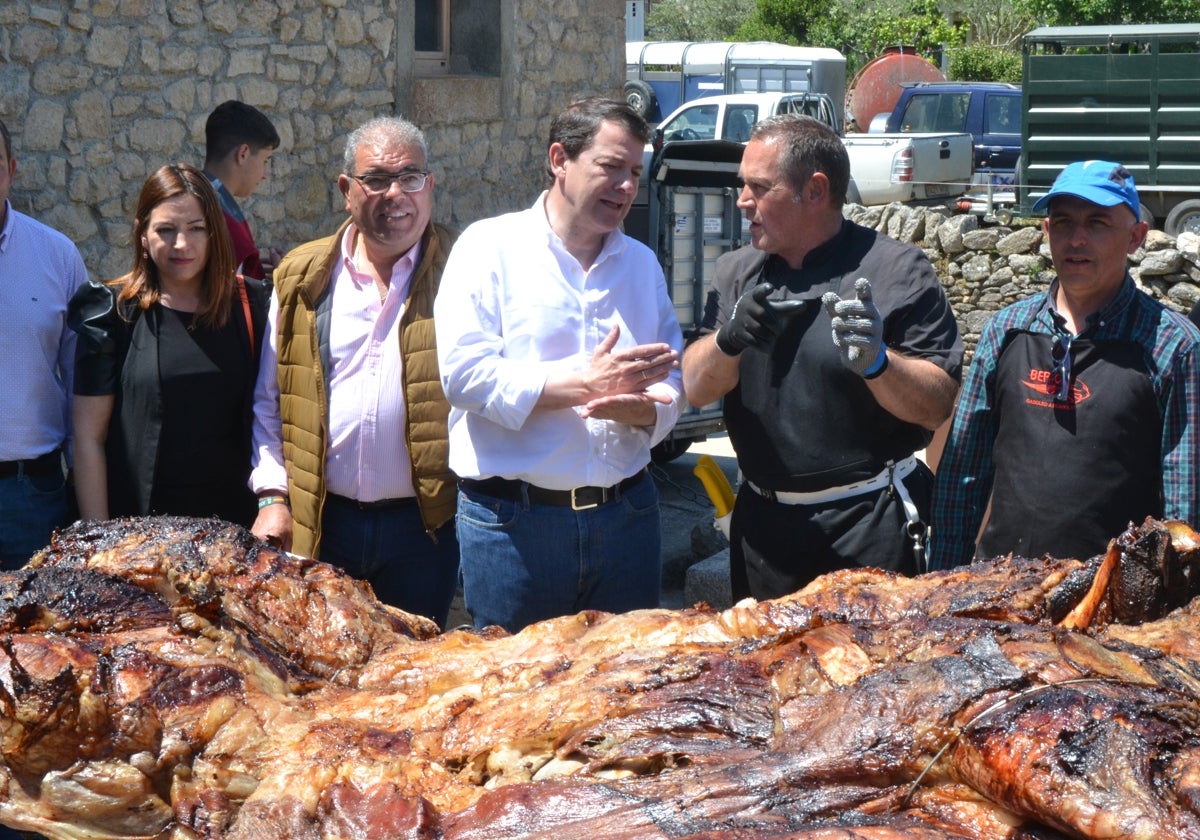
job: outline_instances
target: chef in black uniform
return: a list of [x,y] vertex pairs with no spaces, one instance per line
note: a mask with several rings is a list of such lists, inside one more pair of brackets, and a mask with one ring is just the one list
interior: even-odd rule
[[[1104,551],[1109,540],[1147,516],[1181,519],[1196,526],[1200,393],[1200,333],[1189,320],[1138,289],[1127,271],[1127,257],[1144,244],[1148,227],[1140,218],[1140,201],[1131,173],[1117,162],[1091,160],[1068,165],[1033,209],[1049,211],[1043,227],[1057,276],[1047,290],[997,312],[984,327],[967,376],[937,476],[931,568],[948,568],[974,559],[1006,554],[1087,558]],[[976,539],[990,500],[991,512],[976,547]]]
[[859,566],[875,566],[910,574],[920,569],[932,486],[930,471],[914,457],[952,410],[964,353],[953,313],[929,261],[920,250],[843,219],[842,210],[849,180],[849,160],[837,134],[811,118],[787,115],[758,122],[745,149],[740,170],[744,185],[738,203],[749,221],[752,244],[720,259],[700,337],[686,349],[682,365],[686,392],[692,405],[705,405],[723,397],[726,424],[744,477],[731,519],[731,569],[734,597],[770,598],[793,592],[824,572]]

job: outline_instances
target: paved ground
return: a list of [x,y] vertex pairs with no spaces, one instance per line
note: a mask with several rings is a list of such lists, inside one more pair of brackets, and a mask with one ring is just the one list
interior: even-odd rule
[[[736,486],[736,461],[727,437],[721,435],[702,442],[694,443],[685,454],[668,464],[652,465],[651,472],[660,492],[663,554],[663,606],[680,607],[683,601],[684,577],[688,566],[718,551],[724,543],[714,533],[713,523],[714,509],[705,490],[693,471],[699,457],[704,454],[712,456],[726,475],[731,484]],[[470,623],[469,614],[463,609],[460,593],[453,604],[448,627]]]
[[684,577],[689,566],[715,553],[726,544],[713,525],[714,508],[705,490],[693,471],[699,457],[707,453],[717,462],[732,486],[736,487],[737,465],[728,438],[723,435],[692,445],[684,455],[669,464],[655,466],[652,472],[659,488],[662,518],[663,562],[663,605],[674,607],[682,606]]

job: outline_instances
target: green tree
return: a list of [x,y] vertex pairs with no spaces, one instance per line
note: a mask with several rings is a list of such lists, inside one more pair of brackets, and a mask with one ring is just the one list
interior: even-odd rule
[[858,0],[758,0],[756,9],[736,33],[739,40],[769,40],[784,43],[829,47],[839,50],[847,57],[847,72],[852,75],[861,66],[890,47],[900,45],[912,47],[924,55],[937,54],[944,46],[955,46],[963,42],[963,28],[952,25],[942,13],[936,0],[879,0],[867,8]]
[[1022,54],[1016,50],[977,42],[953,48],[948,51],[948,78],[958,81],[987,81],[1006,82],[1019,84],[1022,79]]
[[812,23],[809,31],[813,44],[838,49],[846,56],[848,73],[853,74],[863,65],[890,47],[901,45],[914,48],[918,53],[935,59],[944,48],[958,46],[964,42],[964,28],[950,23],[938,7],[936,0],[885,0],[867,8],[856,6],[853,0],[838,0],[837,4]]
[[1047,25],[1097,25],[1163,23],[1182,21],[1196,21],[1198,12],[1196,0],[1026,0],[1036,19]]
[[748,39],[752,38],[788,43],[816,46],[820,45],[811,43],[810,33],[814,22],[831,9],[831,0],[758,0],[754,12],[739,31],[739,37]]
[[966,38],[969,43],[1019,50],[1022,35],[1038,25],[1037,14],[1030,0],[958,0],[945,8],[966,26]]
[[733,40],[739,27],[755,10],[755,0],[655,0],[649,7],[646,19],[646,37],[650,40],[715,41]]

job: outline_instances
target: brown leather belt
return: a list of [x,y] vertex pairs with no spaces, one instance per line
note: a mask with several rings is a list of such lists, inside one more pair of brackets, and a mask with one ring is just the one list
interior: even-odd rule
[[22,474],[36,476],[43,476],[57,473],[61,475],[62,468],[60,447],[33,459],[0,462],[0,478],[8,478]]
[[405,497],[372,501],[360,501],[335,494],[328,494],[326,500],[335,502],[365,512],[372,512],[390,510],[410,507],[417,504],[417,497]]
[[526,492],[530,502],[536,504],[570,507],[574,510],[587,510],[619,499],[622,493],[628,492],[645,477],[646,471],[644,467],[633,475],[610,487],[582,486],[567,490],[552,490],[540,487],[518,480],[495,477],[484,479],[460,479],[462,488],[486,495],[511,501],[522,501]]

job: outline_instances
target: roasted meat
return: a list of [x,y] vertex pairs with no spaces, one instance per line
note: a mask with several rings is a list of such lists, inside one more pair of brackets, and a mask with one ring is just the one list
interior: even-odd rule
[[868,569],[835,573],[786,598],[731,608],[588,613],[542,622],[510,637],[499,630],[448,633],[375,601],[369,588],[330,567],[277,552],[237,527],[214,520],[151,518],[80,524],[59,534],[26,568],[0,577],[0,823],[56,838],[412,838],[440,840],[590,837],[737,840],[935,838],[1055,840],[1082,837],[1200,838],[1200,620],[1195,603],[1197,540],[1188,528],[1149,521],[1119,537],[1106,555],[1088,560],[1004,558],[910,579]]

